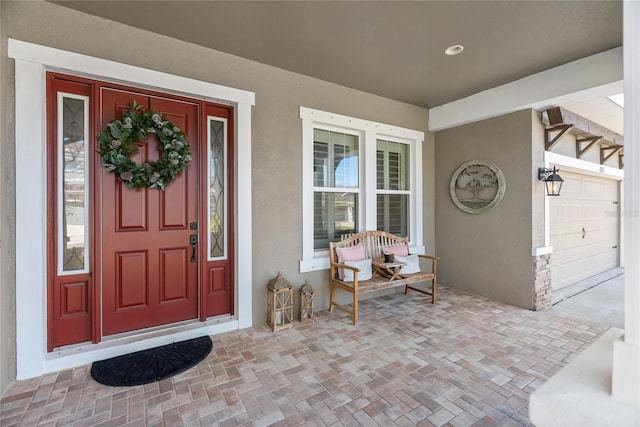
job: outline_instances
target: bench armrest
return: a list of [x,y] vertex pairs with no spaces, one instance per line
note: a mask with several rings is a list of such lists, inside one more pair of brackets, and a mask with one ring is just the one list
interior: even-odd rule
[[361,270],[359,268],[352,266],[344,264],[335,263],[331,262],[331,280],[335,280],[344,281],[341,279],[336,278],[336,273],[338,268],[348,269],[353,271],[354,273],[354,280],[352,283],[354,284],[354,288],[357,288],[358,284],[358,274]]
[[359,272],[360,270],[359,268],[352,266],[344,264],[335,263],[331,263],[332,268],[343,268],[352,270],[355,272]]
[[439,259],[440,258],[435,256],[425,255],[419,254],[418,257],[420,258],[427,259],[432,261],[432,273],[435,274],[437,273],[437,263]]

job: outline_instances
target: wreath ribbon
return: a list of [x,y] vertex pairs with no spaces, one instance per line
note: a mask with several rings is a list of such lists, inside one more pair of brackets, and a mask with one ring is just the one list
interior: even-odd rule
[[[183,132],[170,121],[164,119],[160,113],[154,110],[143,111],[141,106],[134,99],[131,109],[123,114],[120,118],[109,122],[97,138],[99,145],[98,151],[107,170],[116,174],[119,179],[127,184],[128,188],[155,188],[163,190],[170,184],[186,169],[192,159],[189,145]],[[138,164],[131,160],[131,156],[138,151],[137,141],[145,140],[150,134],[155,134],[158,140],[158,150],[161,156],[158,160]]]

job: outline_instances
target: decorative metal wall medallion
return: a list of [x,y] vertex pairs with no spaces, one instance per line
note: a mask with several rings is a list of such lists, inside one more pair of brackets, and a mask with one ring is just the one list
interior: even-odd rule
[[505,178],[502,172],[494,163],[483,160],[471,160],[462,164],[454,173],[451,179],[450,186],[450,193],[454,203],[463,211],[472,214],[481,214],[491,209],[500,203],[504,195],[506,185]]

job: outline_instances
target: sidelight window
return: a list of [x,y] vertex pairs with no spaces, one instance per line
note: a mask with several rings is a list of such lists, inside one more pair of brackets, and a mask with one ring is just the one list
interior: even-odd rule
[[58,275],[64,275],[88,272],[89,266],[89,198],[88,156],[87,143],[89,139],[89,97],[59,92],[57,98],[58,120],[57,148],[58,182],[57,193],[58,219]]
[[225,218],[227,199],[227,166],[226,161],[227,120],[214,117],[208,117],[208,187],[209,191],[208,206],[208,226],[209,234],[208,245],[209,243],[208,252],[209,260],[220,259],[226,258],[227,226]]

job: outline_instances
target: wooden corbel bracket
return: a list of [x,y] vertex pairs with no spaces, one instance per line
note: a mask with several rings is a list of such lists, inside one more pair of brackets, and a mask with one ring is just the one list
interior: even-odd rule
[[[590,137],[576,138],[576,157],[579,159],[583,157],[585,153],[595,146],[598,141],[602,139],[602,136],[594,136]],[[586,146],[582,145],[586,143]]]
[[[567,131],[573,127],[573,124],[559,124],[545,129],[545,150],[548,151],[554,146]],[[551,137],[551,133],[558,132],[552,139]]]
[[613,146],[601,146],[600,149],[600,162],[601,166],[603,164],[610,158],[615,154],[619,152],[623,147],[622,145],[615,145]]

